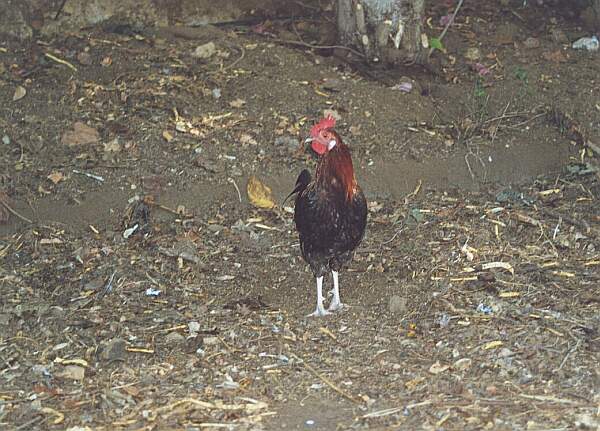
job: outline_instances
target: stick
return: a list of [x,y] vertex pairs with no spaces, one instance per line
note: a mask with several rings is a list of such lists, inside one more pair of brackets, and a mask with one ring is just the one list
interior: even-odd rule
[[68,0],[62,0],[62,2],[55,15],[54,20],[58,20],[59,17],[67,1]]
[[25,217],[20,214],[15,210],[10,207],[7,203],[0,199],[0,204],[2,204],[6,209],[8,211],[15,216],[28,223],[30,224],[34,223],[31,220]]
[[346,46],[338,45],[314,45],[301,41],[286,40],[282,39],[274,38],[268,40],[274,41],[280,43],[301,46],[313,49],[341,49],[349,51],[356,55],[362,57],[360,58],[365,58],[365,55],[354,49]]
[[[449,27],[454,21],[457,14],[462,5],[464,0],[459,0],[459,2],[456,7],[449,21],[446,25],[439,37],[438,39],[441,41],[445,35]],[[434,50],[434,48],[430,48],[429,55],[430,57]]]
[[332,389],[339,394],[345,398],[353,402],[358,404],[362,404],[362,400],[361,400],[346,392],[334,384],[331,380],[326,377],[322,375],[313,367],[294,353],[290,353],[290,355],[302,363],[303,366],[314,375],[326,384]]
[[70,63],[55,56],[49,53],[45,53],[45,56],[50,59],[60,64],[66,65],[68,67],[74,71],[77,72],[77,68]]
[[237,192],[240,204],[241,202],[242,204],[242,200],[241,193],[234,179],[230,177],[230,178],[227,179],[228,182],[232,184],[235,188]]

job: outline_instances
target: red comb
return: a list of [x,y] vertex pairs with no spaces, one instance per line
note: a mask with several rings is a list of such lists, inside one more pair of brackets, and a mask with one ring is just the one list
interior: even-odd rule
[[336,119],[330,115],[328,115],[328,116],[324,118],[316,124],[311,128],[310,133],[311,137],[316,138],[321,130],[328,129],[334,127],[336,123]]

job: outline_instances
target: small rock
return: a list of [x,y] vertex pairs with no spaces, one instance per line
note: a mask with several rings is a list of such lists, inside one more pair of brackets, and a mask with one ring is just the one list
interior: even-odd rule
[[528,369],[525,368],[520,370],[519,383],[523,385],[531,383],[534,379],[534,377]]
[[440,374],[441,373],[449,369],[449,365],[443,365],[438,361],[437,361],[429,367],[429,372],[434,375]]
[[213,98],[215,99],[219,99],[221,97],[222,93],[220,88],[213,88],[211,92]]
[[124,360],[126,353],[126,348],[127,344],[125,340],[121,338],[114,338],[107,343],[102,351],[101,358],[106,361],[119,361]]
[[464,55],[464,56],[467,60],[476,61],[480,59],[481,57],[481,53],[479,49],[475,47],[472,47],[467,49]]
[[210,173],[217,173],[223,171],[223,170],[220,165],[210,160],[205,159],[203,156],[198,156],[193,159],[192,163],[197,167],[201,168]]
[[394,314],[403,314],[407,312],[407,308],[406,299],[397,295],[392,295],[394,296],[390,297],[388,307],[390,312]]
[[197,46],[195,50],[193,51],[191,55],[196,58],[203,59],[207,59],[214,55],[216,52],[216,47],[214,43],[212,42],[208,42],[208,43],[201,45]]
[[181,344],[185,341],[185,337],[179,333],[177,332],[170,332],[165,338],[165,342],[169,345],[176,345]]
[[89,53],[89,52],[84,51],[77,54],[77,59],[81,65],[91,65],[93,61],[91,56]]
[[189,322],[188,323],[188,328],[190,335],[196,335],[200,330],[200,326],[199,322],[195,321],[191,321]]
[[467,370],[471,367],[472,361],[470,358],[461,358],[454,363],[453,366],[454,369],[459,371],[463,371]]
[[333,92],[337,92],[341,91],[342,83],[342,81],[336,78],[325,78],[323,81],[323,86],[322,84],[323,89],[328,90]]
[[208,231],[216,233],[220,232],[226,229],[226,227],[222,225],[218,224],[210,224],[206,227]]
[[529,37],[523,42],[524,46],[528,49],[533,49],[538,48],[540,47],[540,43],[539,39],[533,37]]
[[588,51],[596,51],[600,48],[600,43],[597,37],[595,35],[591,37],[584,37],[579,39],[572,44],[573,49],[584,49]]
[[7,135],[3,135],[2,138],[2,143],[5,145],[10,145],[11,141],[9,136]]
[[65,379],[74,380],[80,381],[84,379],[85,375],[85,368],[81,366],[77,365],[68,365],[59,373],[57,373],[57,377]]

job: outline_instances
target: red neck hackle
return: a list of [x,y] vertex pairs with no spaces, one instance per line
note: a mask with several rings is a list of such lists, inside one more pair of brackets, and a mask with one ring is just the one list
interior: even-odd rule
[[342,141],[335,131],[333,131],[336,138],[337,143],[334,148],[323,155],[319,161],[316,172],[316,180],[324,184],[332,184],[339,183],[339,187],[343,190],[347,201],[351,200],[357,189],[357,184],[354,173],[353,164],[349,149]]

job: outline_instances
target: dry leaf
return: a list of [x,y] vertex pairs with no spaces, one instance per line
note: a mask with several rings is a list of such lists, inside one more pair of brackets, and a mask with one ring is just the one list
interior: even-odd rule
[[76,365],[87,368],[89,365],[87,361],[83,359],[75,359],[77,358],[71,359],[65,359],[58,357],[54,359],[54,362],[59,364],[66,365]]
[[229,103],[230,106],[235,108],[239,108],[243,107],[246,103],[246,101],[242,99],[238,98],[230,102]]
[[165,130],[166,131],[163,131],[162,135],[166,142],[167,141],[169,144],[174,138],[174,137],[169,131]]
[[121,145],[118,141],[118,138],[116,138],[111,141],[102,145],[104,145],[104,150],[105,152],[109,152],[116,153],[121,151]]
[[17,101],[23,98],[26,94],[26,90],[25,88],[21,86],[17,86],[17,87],[15,90],[12,101]]
[[507,291],[505,292],[500,292],[498,296],[501,298],[511,298],[518,297],[522,294],[520,292],[516,291]]
[[240,137],[240,143],[243,145],[258,145],[257,141],[250,135],[245,133],[243,133]]
[[439,361],[437,361],[433,364],[432,364],[429,370],[430,373],[436,375],[441,373],[449,369],[449,365],[441,365]]
[[248,181],[247,189],[247,193],[250,201],[253,205],[259,208],[263,208],[270,209],[274,207],[275,203],[272,197],[272,192],[270,188],[262,183],[259,179],[254,176],[251,176]]
[[62,143],[69,146],[76,146],[93,144],[99,142],[100,136],[97,130],[85,124],[80,122],[76,122],[73,126],[73,130],[70,130],[64,133],[61,140]]
[[498,268],[506,270],[512,274],[513,276],[514,274],[514,269],[510,263],[504,262],[490,262],[482,265],[482,270],[485,270]]
[[54,245],[61,244],[64,242],[60,239],[58,238],[42,238],[39,244],[42,245]]
[[55,425],[61,424],[64,420],[64,414],[54,409],[47,407],[42,407],[41,411],[46,414],[52,415],[55,417],[54,418],[51,423]]
[[64,175],[60,172],[54,172],[47,176],[47,178],[55,184],[57,184],[64,179]]
[[488,343],[483,346],[484,350],[488,350],[497,348],[502,346],[503,344],[503,342],[499,340],[495,341],[493,341]]

